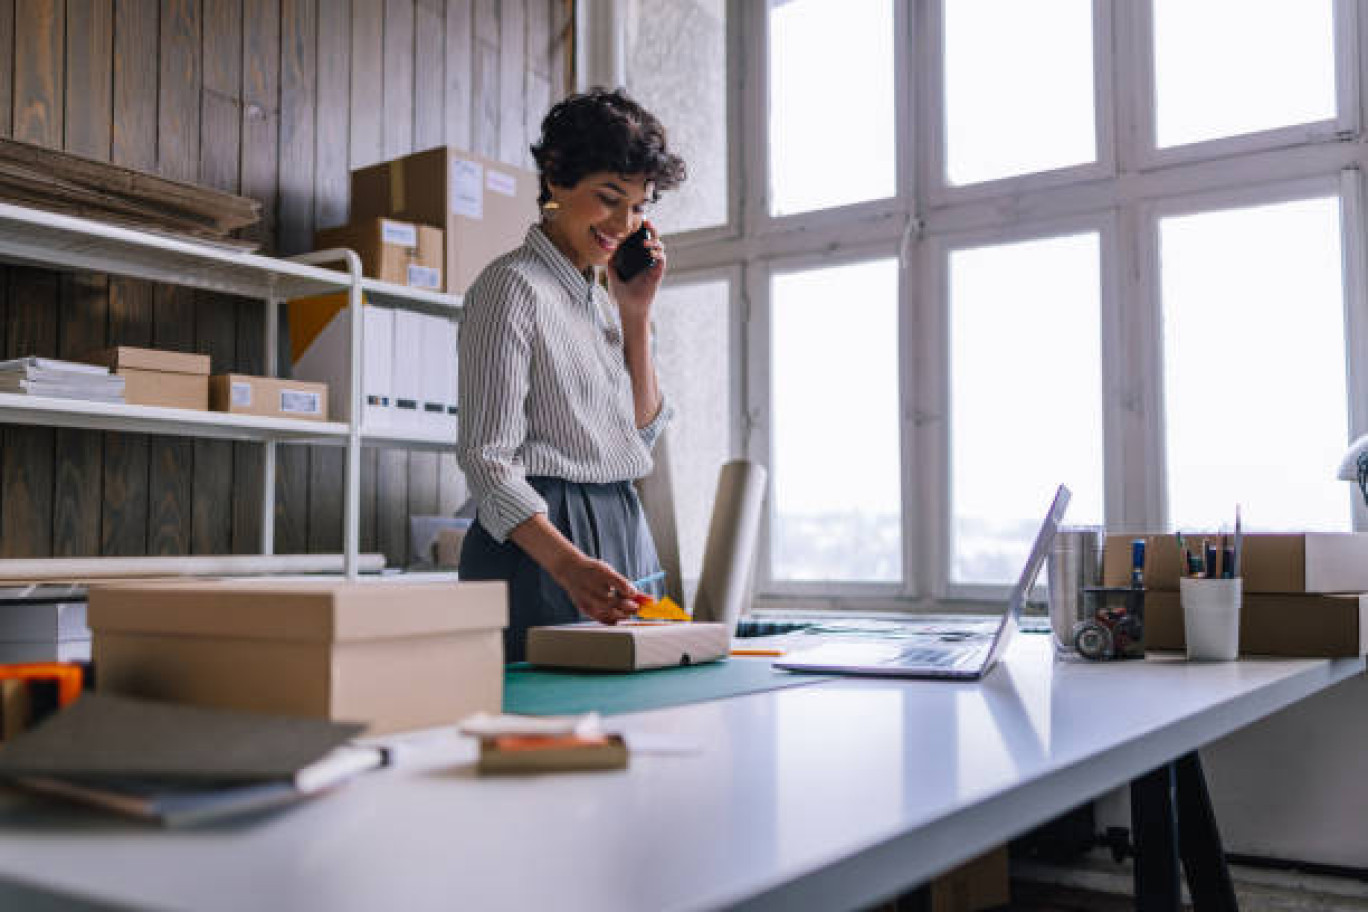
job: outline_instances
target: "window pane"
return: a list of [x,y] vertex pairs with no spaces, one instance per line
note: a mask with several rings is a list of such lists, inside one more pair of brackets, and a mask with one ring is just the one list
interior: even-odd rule
[[727,218],[727,172],[726,23],[725,0],[674,0],[668,3],[627,0],[625,82],[634,97],[661,119],[667,130],[670,144],[687,162],[688,180],[667,195],[649,217],[664,234],[726,224]]
[[770,48],[770,214],[782,215],[889,197],[896,194],[893,23],[893,6],[889,0],[862,0],[850,4],[824,0],[769,0]]
[[1154,59],[1156,99],[1156,140],[1159,148],[1334,118],[1336,113],[1333,0],[1201,0],[1154,0]]
[[1350,528],[1349,486],[1334,477],[1347,440],[1346,345],[1344,326],[1338,198],[1321,199],[1163,219],[1160,223],[1161,288],[1164,317],[1165,400],[1169,513],[1177,528],[1213,530],[1232,523],[1236,503],[1242,504],[1244,520],[1253,528],[1343,530]]
[[773,512],[771,558],[774,579],[897,582],[902,576],[900,452],[898,378],[898,273],[896,260],[890,259],[774,276],[772,287],[772,474]]
[[1093,162],[1096,157],[1093,66],[1092,0],[1053,0],[1049,3],[1024,3],[1019,0],[944,0],[945,37],[946,178],[951,185],[962,185]]
[[949,264],[951,343],[951,581],[963,583],[1009,584],[1017,579],[1056,485],[1066,482],[1074,493],[1065,521],[1072,524],[1100,524],[1103,519],[1103,487],[1099,239],[1092,233],[952,252]]
[[679,285],[669,284],[659,291],[653,311],[657,335],[657,368],[663,390],[677,410],[669,431],[671,465],[682,571],[686,591],[690,595],[698,577],[720,467],[731,455],[729,427],[732,383],[730,353],[729,282],[722,280]]

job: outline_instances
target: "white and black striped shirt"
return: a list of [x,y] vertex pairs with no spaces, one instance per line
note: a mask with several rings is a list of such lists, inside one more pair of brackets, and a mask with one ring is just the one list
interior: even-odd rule
[[606,291],[577,271],[538,226],[531,227],[523,246],[491,262],[467,292],[459,345],[460,423],[458,458],[477,502],[479,520],[494,539],[503,542],[514,528],[547,506],[525,478],[544,475],[575,482],[604,483],[637,479],[652,471],[651,448],[673,412],[666,402],[648,425],[637,429],[631,381],[626,367],[621,326]]

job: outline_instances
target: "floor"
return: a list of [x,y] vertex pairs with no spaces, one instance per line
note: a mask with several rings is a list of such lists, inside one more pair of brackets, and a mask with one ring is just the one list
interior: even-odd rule
[[[1130,912],[1132,883],[1130,864],[1113,862],[1106,854],[1096,853],[1083,861],[1063,868],[1031,862],[1012,862],[1012,904],[1005,909],[1017,912]],[[1231,865],[1240,912],[1368,912],[1368,879]]]

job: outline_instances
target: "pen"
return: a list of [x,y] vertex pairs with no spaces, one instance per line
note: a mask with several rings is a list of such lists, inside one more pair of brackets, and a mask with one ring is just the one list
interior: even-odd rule
[[633,581],[630,584],[635,588],[640,589],[657,581],[663,580],[667,574],[662,570],[657,572]]
[[1216,578],[1217,574],[1217,551],[1215,546],[1209,541],[1204,540],[1203,544],[1204,556],[1204,568],[1206,578]]
[[1232,562],[1232,573],[1233,577],[1240,577],[1241,569],[1242,533],[1240,504],[1237,504],[1236,509],[1234,539]]
[[759,656],[778,657],[784,655],[784,650],[780,649],[762,649],[742,648],[730,650],[730,655],[737,656]]

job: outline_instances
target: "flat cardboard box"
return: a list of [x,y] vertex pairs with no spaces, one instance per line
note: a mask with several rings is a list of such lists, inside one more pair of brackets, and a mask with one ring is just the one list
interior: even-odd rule
[[[437,291],[443,288],[442,273],[445,250],[442,229],[429,225],[378,217],[374,217],[315,232],[314,249],[349,248],[358,254],[365,276],[396,284]],[[341,268],[340,264],[326,264],[334,268]]]
[[529,226],[538,220],[539,179],[535,173],[451,147],[437,147],[351,172],[351,221],[356,222],[375,217],[392,217],[443,229],[445,245],[445,291],[463,294],[488,263],[522,244]]
[[501,712],[503,677],[502,629],[507,623],[506,585],[501,582],[434,583],[240,580],[190,580],[96,585],[89,590],[89,616],[99,690],[208,706],[367,723],[372,734],[451,724],[477,711]]
[[974,912],[1006,906],[1010,900],[1008,851],[1006,846],[1000,846],[934,879],[930,885],[930,912]]
[[725,658],[730,650],[731,632],[727,624],[715,623],[673,623],[627,622],[610,626],[589,622],[583,623],[529,628],[526,655],[528,663],[541,666],[609,671],[630,671],[701,663]]
[[[1239,654],[1290,657],[1355,657],[1368,654],[1368,595],[1243,593],[1241,604]],[[1184,620],[1178,591],[1150,590],[1145,595],[1145,644],[1147,650],[1185,650]]]
[[116,346],[94,354],[86,360],[109,367],[117,374],[125,378],[124,399],[127,404],[190,409],[204,411],[209,409],[208,377],[210,370],[209,355],[125,346]]
[[224,374],[212,377],[210,382],[211,406],[213,410],[231,413],[309,420],[326,421],[328,416],[328,389],[325,384],[304,381],[262,377],[240,374]]
[[[1244,593],[1368,593],[1368,533],[1246,533],[1243,537],[1241,568]],[[1107,535],[1104,554],[1104,586],[1129,585],[1131,540],[1143,537],[1147,542],[1144,578],[1146,588],[1176,591],[1179,587],[1179,554],[1176,537],[1172,534]],[[1218,543],[1219,534],[1183,531],[1184,539],[1189,548],[1199,547],[1203,539]],[[1227,543],[1233,543],[1233,538],[1227,534]]]

